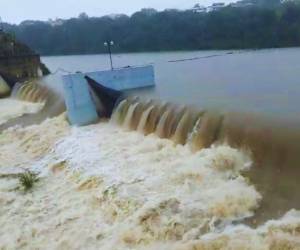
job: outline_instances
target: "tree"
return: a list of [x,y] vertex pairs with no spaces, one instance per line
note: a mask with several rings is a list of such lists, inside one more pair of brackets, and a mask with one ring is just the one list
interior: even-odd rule
[[159,12],[153,9],[143,9],[130,16],[120,15],[89,18],[84,12],[77,18],[62,21],[57,25],[52,25],[48,22],[34,21],[29,21],[16,25],[4,24],[5,29],[16,34],[17,38],[27,44],[39,53],[48,55],[63,54],[106,53],[103,42],[109,39],[115,41],[114,52],[152,51],[175,50],[223,49],[264,48],[275,47],[300,46],[300,0],[288,1],[282,4],[278,4],[279,0],[246,0],[257,4],[243,8],[225,7],[220,10],[207,13],[196,13],[189,11],[168,10]]
[[83,12],[79,14],[78,18],[81,19],[87,19],[90,17],[84,12]]

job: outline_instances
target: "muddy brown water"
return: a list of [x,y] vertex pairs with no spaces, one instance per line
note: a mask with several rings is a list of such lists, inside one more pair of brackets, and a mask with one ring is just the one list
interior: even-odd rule
[[260,205],[253,218],[246,220],[253,225],[257,225],[269,219],[275,219],[280,217],[289,210],[293,208],[300,209],[300,137],[300,129],[297,123],[280,120],[273,118],[251,114],[228,114],[224,122],[222,130],[222,140],[226,139],[229,144],[234,147],[250,150],[254,163],[250,171],[246,174],[254,184],[263,197]]
[[[26,114],[20,117],[15,118],[10,120],[4,124],[0,125],[0,132],[12,126],[18,125],[23,126],[27,126],[40,123],[46,119],[54,117],[60,114],[65,111],[65,105],[64,101],[60,77],[55,77],[51,76],[38,79],[29,80],[27,84],[20,84],[20,86],[15,86],[12,92],[12,98],[16,98],[22,100],[36,102],[40,99],[45,100],[45,105],[42,110],[38,113],[34,114]],[[24,87],[29,84],[31,86]]]
[[[130,120],[130,124],[144,124],[144,129],[139,125],[139,131],[145,134],[155,133],[162,138],[168,138],[172,140],[176,143],[188,144],[194,152],[209,147],[213,144],[221,144],[226,143],[235,148],[241,149],[250,154],[253,160],[253,165],[251,169],[244,173],[256,187],[263,197],[261,203],[254,216],[244,222],[252,226],[257,226],[268,220],[279,218],[291,209],[300,209],[300,199],[299,192],[300,184],[299,180],[300,174],[300,130],[296,123],[288,122],[268,117],[255,114],[229,113],[223,113],[216,111],[201,111],[191,107],[179,108],[171,104],[153,104],[153,107],[149,113],[149,107],[140,101],[137,105],[136,101],[126,106],[128,111],[126,115],[123,114],[123,121],[119,119],[116,121],[121,125],[126,121]],[[157,110],[161,110],[159,117],[153,124],[153,120],[157,115]],[[135,130],[136,126],[127,127],[127,129]],[[117,108],[115,112],[125,112]],[[125,103],[122,103],[118,106],[123,107]],[[148,122],[150,126],[146,126]]]
[[[123,105],[123,110],[115,110],[121,114],[117,121],[121,126],[127,118],[126,129],[138,130],[146,135],[150,133],[155,133],[162,138],[168,138],[179,144],[190,144],[192,150],[197,151],[215,144],[226,143],[233,147],[250,152],[253,160],[253,166],[248,172],[244,173],[256,187],[263,197],[261,203],[254,216],[244,222],[254,227],[268,220],[279,218],[292,208],[300,209],[300,184],[299,180],[300,174],[300,130],[296,122],[289,122],[255,114],[236,113],[222,113],[218,111],[200,110],[194,107],[179,106],[169,103],[161,103],[157,101],[142,101],[136,98],[130,98],[127,105]],[[0,126],[0,131],[14,125],[26,126],[39,123],[48,118],[54,117],[65,110],[61,89],[57,89],[45,81],[38,81],[36,86],[42,89],[41,94],[47,91],[47,99],[46,104],[42,111],[37,114],[29,114],[12,120]],[[24,98],[32,97],[31,90],[25,90]]]
[[[151,98],[160,99],[160,103],[169,102],[151,108],[151,103],[145,101],[132,112],[132,120],[128,121],[129,128],[142,132],[146,135],[152,133],[156,133],[161,137],[169,138],[180,144],[185,144],[189,139],[193,150],[199,150],[204,147],[208,147],[213,143],[227,143],[233,147],[242,149],[251,152],[254,163],[250,171],[245,173],[263,196],[261,203],[254,216],[246,221],[250,225],[256,226],[270,219],[276,219],[292,208],[300,209],[300,138],[300,101],[299,96],[300,90],[298,80],[300,75],[299,48],[268,50],[228,54],[222,51],[214,52],[147,53],[114,55],[114,64],[121,67],[130,64],[154,63],[157,85],[154,89],[140,91],[130,94],[141,96],[142,101]],[[28,115],[15,119],[0,127],[0,131],[15,124],[28,125],[41,122],[48,117],[52,117],[62,112],[65,108],[63,102],[60,75],[53,75],[40,81],[39,85],[46,86],[49,91],[49,99],[43,111],[38,114]],[[74,72],[78,70],[85,72],[106,68],[108,60],[106,55],[89,55],[85,56],[55,57],[42,58],[54,73],[58,67]],[[219,57],[174,63],[167,62],[174,59],[194,57],[218,52]],[[199,114],[204,117],[198,125],[197,133],[190,139],[190,134],[195,127]],[[190,105],[183,113],[181,106],[173,107],[171,103]],[[126,104],[120,119],[125,119],[129,108]]]

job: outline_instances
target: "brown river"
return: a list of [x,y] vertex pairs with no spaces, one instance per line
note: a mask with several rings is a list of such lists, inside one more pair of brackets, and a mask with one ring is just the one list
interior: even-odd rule
[[[61,68],[56,74],[24,87],[16,88],[11,98],[1,100],[0,132],[0,249],[230,249],[300,249],[300,197],[299,193],[300,161],[300,147],[298,85],[300,49],[283,49],[285,50],[187,52],[114,55],[114,63],[119,66],[153,63],[156,70],[157,87],[129,94],[140,98],[130,97],[118,104],[110,120],[101,120],[96,124],[83,127],[73,127],[68,124],[64,110],[60,81],[61,71],[91,71],[107,67],[106,55],[55,57],[42,58],[53,72]],[[32,191],[26,192],[19,189],[16,174],[28,169],[39,174],[39,180]]]

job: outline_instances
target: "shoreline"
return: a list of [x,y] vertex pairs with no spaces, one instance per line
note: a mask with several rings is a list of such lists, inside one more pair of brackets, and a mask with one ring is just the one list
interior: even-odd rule
[[[184,50],[186,49],[180,50],[167,50],[147,51],[138,51],[118,52],[120,51],[113,52],[113,55],[118,55],[135,54],[150,53],[148,54],[165,53],[169,53],[196,52],[202,52],[209,51],[207,52],[218,51],[243,51],[247,52],[260,51],[268,50],[285,49],[299,49],[300,47],[300,46],[296,46],[292,47],[276,47],[256,48],[235,48],[229,49],[231,48],[225,49],[208,49],[188,50]],[[107,51],[102,53],[90,53],[60,54],[40,54],[41,58],[44,57],[54,57],[75,56],[81,56],[102,55],[107,55]]]

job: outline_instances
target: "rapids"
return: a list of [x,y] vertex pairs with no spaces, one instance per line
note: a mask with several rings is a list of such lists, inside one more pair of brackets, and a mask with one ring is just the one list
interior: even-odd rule
[[[25,127],[17,126],[4,130],[0,135],[0,249],[171,249],[183,250],[206,249],[300,249],[300,211],[290,210],[281,218],[269,221],[256,228],[251,228],[243,223],[244,219],[251,218],[259,207],[264,197],[245,175],[251,170],[251,156],[245,151],[235,149],[225,144],[213,143],[220,133],[218,124],[222,124],[222,117],[210,119],[210,114],[198,112],[187,114],[184,108],[175,108],[167,104],[157,107],[153,103],[141,104],[125,100],[119,104],[110,122],[103,120],[96,124],[83,127],[70,127],[64,114],[46,120],[40,124]],[[27,193],[17,189],[18,181],[12,176],[8,178],[9,173],[21,172],[27,169],[39,173],[40,180],[31,192]],[[145,131],[145,135],[133,129]],[[176,117],[176,111],[180,112],[180,117]],[[179,139],[169,140],[166,136]],[[135,118],[142,121],[131,121]],[[160,123],[160,129],[155,128]],[[206,137],[205,129],[209,132]]]
[[23,101],[18,100],[10,98],[6,98],[4,99],[0,99],[0,125],[1,125],[12,119],[19,117],[25,114],[31,114],[39,112],[43,107],[45,103],[35,103]]
[[246,175],[255,184],[259,191],[265,195],[260,207],[253,218],[246,223],[253,225],[258,225],[272,218],[278,218],[284,215],[289,209],[293,208],[300,209],[299,189],[300,163],[300,131],[297,124],[293,125],[288,123],[270,119],[252,114],[223,113],[211,110],[200,110],[196,108],[180,106],[168,103],[161,103],[158,101],[152,101],[144,102],[136,98],[129,98],[122,101],[116,108],[111,120],[115,124],[122,126],[128,130],[136,130],[145,135],[148,135],[152,133],[161,138],[166,138],[172,141],[176,144],[184,145],[194,152],[216,145],[228,145],[250,154],[253,161],[253,166]]
[[10,127],[17,125],[26,126],[40,123],[48,118],[54,117],[65,111],[65,106],[62,94],[61,86],[56,86],[59,84],[55,84],[55,79],[51,78],[51,82],[48,81],[46,76],[45,78],[36,79],[22,83],[16,83],[12,90],[10,98],[0,100],[1,107],[0,122],[0,132]]

